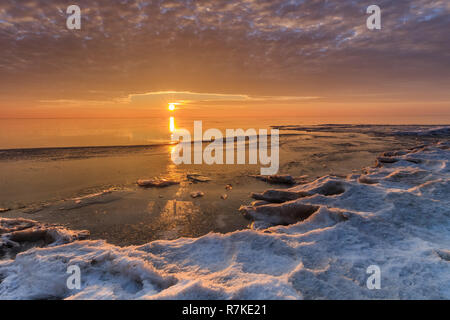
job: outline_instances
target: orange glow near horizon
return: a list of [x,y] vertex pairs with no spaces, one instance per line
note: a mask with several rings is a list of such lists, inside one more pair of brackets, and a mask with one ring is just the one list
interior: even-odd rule
[[170,112],[171,111],[174,111],[175,109],[175,104],[171,103],[170,103],[168,108]]

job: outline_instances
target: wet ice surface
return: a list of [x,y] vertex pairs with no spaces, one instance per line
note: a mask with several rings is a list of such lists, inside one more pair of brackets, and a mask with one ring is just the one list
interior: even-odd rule
[[[375,167],[367,167],[362,172],[340,177],[326,175],[314,181],[287,189],[269,188],[264,194],[271,194],[270,204],[259,202],[252,207],[279,206],[277,210],[270,210],[272,216],[278,212],[282,219],[292,206],[312,206],[317,207],[306,219],[286,226],[277,225],[282,222],[267,218],[267,210],[250,214],[258,223],[257,229],[240,231],[224,234],[211,233],[199,238],[185,238],[169,241],[159,240],[139,246],[119,247],[103,241],[77,241],[73,231],[62,229],[58,230],[68,244],[50,242],[48,247],[31,249],[18,254],[14,259],[0,261],[0,298],[113,299],[367,299],[450,299],[450,166],[450,144],[447,137],[441,137],[442,142],[387,152],[380,156]],[[68,265],[79,265],[82,276],[81,290],[68,290],[66,284],[66,271]],[[381,268],[381,290],[370,290],[366,287],[367,269],[372,264]],[[15,222],[1,220],[2,245],[13,238]],[[168,201],[164,211],[169,217],[175,213],[178,202]],[[24,237],[14,240],[19,246],[37,239]],[[294,200],[284,202],[285,193],[298,195]],[[195,210],[190,204],[182,203],[183,211]],[[37,228],[48,229],[38,224]]]
[[[224,233],[248,228],[249,221],[237,211],[243,205],[249,205],[252,201],[250,194],[264,192],[270,185],[251,176],[259,173],[260,165],[212,165],[186,165],[176,166],[170,162],[171,145],[152,146],[102,147],[1,151],[0,208],[13,209],[0,214],[4,217],[34,219],[42,222],[62,224],[71,229],[88,229],[92,239],[105,239],[109,242],[118,245],[142,244],[159,239],[175,239],[181,237],[198,237],[212,231]],[[437,139],[433,136],[404,135],[400,133],[439,129],[442,127],[364,126],[340,126],[290,127],[281,130],[280,145],[280,174],[289,174],[301,182],[308,182],[326,174],[345,175],[354,171],[359,173],[361,168],[373,164],[378,153],[402,148]],[[145,180],[167,178],[181,183],[163,188],[141,188],[135,183],[141,179]],[[192,178],[196,174],[210,179],[203,182]],[[204,193],[201,197],[191,197],[197,193]]]

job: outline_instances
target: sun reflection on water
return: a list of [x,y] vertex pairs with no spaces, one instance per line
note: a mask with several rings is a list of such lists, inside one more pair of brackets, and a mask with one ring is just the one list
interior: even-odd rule
[[174,117],[170,117],[169,125],[169,129],[171,133],[174,133],[175,129],[175,122]]

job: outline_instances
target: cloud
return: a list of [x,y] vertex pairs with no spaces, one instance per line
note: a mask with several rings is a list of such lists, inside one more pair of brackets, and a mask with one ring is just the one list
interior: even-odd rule
[[0,96],[5,97],[20,96],[25,90],[28,96],[41,100],[107,100],[122,96],[140,99],[146,96],[135,92],[177,91],[177,97],[186,92],[222,92],[217,96],[204,97],[215,100],[224,98],[247,99],[253,96],[304,97],[390,94],[400,91],[405,92],[405,97],[425,88],[431,97],[448,98],[449,73],[450,68],[448,32],[450,25],[450,4],[447,0],[376,1],[382,10],[382,31],[370,31],[366,29],[366,7],[373,3],[368,1],[284,0],[195,1],[181,0],[74,1],[82,8],[82,31],[69,31],[65,27],[67,1],[61,0],[11,0],[0,3],[0,67],[2,74],[0,81]]
[[249,105],[257,103],[261,105],[269,103],[291,103],[320,99],[320,97],[284,96],[251,96],[244,94],[199,93],[186,91],[182,92],[172,91],[157,91],[159,92],[136,93],[130,94],[125,97],[117,97],[107,100],[60,99],[50,100],[39,100],[40,105],[53,106],[58,105],[71,108],[74,107],[88,107],[115,106],[126,105],[134,107],[144,106],[147,110],[152,109],[161,109],[161,107],[173,103],[180,105],[184,109],[189,109],[198,107],[204,105],[225,105],[229,106],[238,105]]

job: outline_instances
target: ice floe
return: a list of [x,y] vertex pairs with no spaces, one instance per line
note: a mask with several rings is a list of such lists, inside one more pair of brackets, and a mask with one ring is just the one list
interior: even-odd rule
[[191,174],[187,174],[187,179],[191,181],[196,183],[199,182],[207,182],[211,181],[211,178],[208,177],[197,173],[189,173]]
[[200,191],[193,191],[195,192],[191,192],[190,196],[193,198],[197,198],[202,197],[205,195],[204,192]]
[[9,258],[14,257],[18,252],[25,251],[33,247],[55,246],[72,242],[79,239],[84,239],[89,236],[89,232],[85,230],[79,231],[69,230],[61,226],[48,224],[43,224],[32,220],[24,219],[12,219],[0,218],[0,259]]
[[173,180],[169,179],[151,179],[147,180],[141,179],[137,181],[137,184],[141,187],[147,188],[151,187],[162,188],[174,185],[180,184],[180,182],[178,181]]

